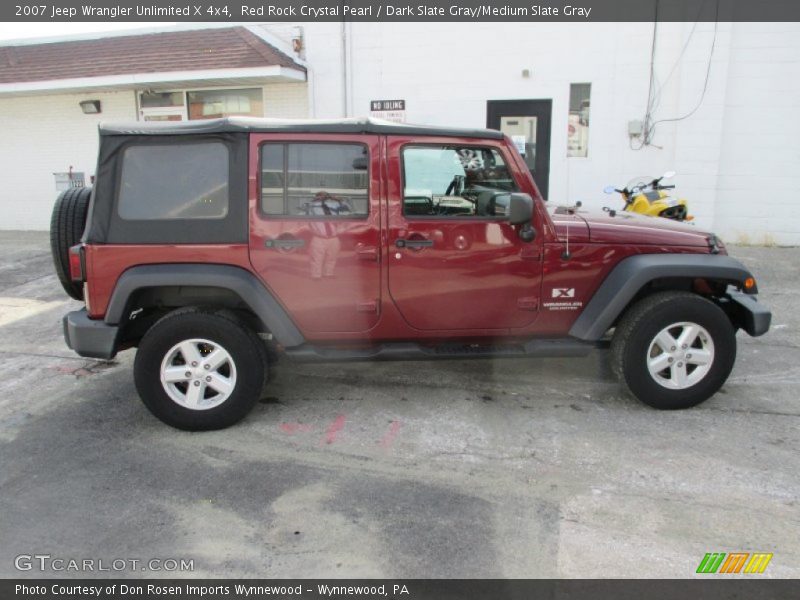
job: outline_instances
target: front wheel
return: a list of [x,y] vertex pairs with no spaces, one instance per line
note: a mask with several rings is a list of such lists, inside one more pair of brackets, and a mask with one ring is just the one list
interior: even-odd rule
[[617,326],[611,346],[612,368],[629,391],[641,401],[656,408],[669,410],[687,408],[703,402],[719,390],[732,370],[736,354],[735,330],[725,313],[714,303],[698,295],[686,292],[661,292],[645,298],[630,308]]
[[245,417],[259,398],[264,387],[267,374],[266,353],[261,340],[239,320],[224,312],[196,309],[182,309],[169,314],[152,326],[142,340],[135,358],[134,375],[137,390],[143,402],[154,415],[171,426],[186,430],[208,430],[228,427]]

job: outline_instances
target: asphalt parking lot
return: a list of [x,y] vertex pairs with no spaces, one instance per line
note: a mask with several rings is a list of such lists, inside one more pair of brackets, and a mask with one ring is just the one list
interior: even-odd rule
[[[795,301],[800,293],[800,249],[730,248],[758,277],[762,300],[773,309],[773,331],[758,340],[739,333],[739,359],[723,391],[697,409],[660,413],[622,395],[600,351],[585,359],[280,365],[268,396],[243,424],[221,432],[187,433],[168,428],[145,411],[133,388],[131,350],[110,364],[79,358],[64,346],[60,325],[61,314],[78,304],[66,298],[53,274],[46,233],[0,233],[0,574],[0,576],[64,576],[70,573],[15,570],[17,555],[43,553],[62,558],[193,559],[194,572],[169,575],[202,577],[691,577],[706,551],[775,553],[764,576],[800,578],[800,319]],[[128,571],[94,575],[161,576],[165,573]]]

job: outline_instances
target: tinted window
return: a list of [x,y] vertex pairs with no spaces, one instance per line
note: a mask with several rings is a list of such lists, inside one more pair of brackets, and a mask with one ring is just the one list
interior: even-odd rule
[[129,220],[213,219],[223,219],[228,211],[228,199],[229,160],[227,147],[221,143],[201,143],[197,144],[146,145],[130,146],[124,152],[118,204],[118,211],[121,218]]
[[366,146],[359,144],[290,143],[286,144],[264,144],[261,149],[261,207],[264,214],[275,215],[325,217],[362,217],[368,215],[368,154]]
[[500,152],[493,148],[466,146],[426,146],[422,147],[407,147],[403,149],[404,189],[403,206],[404,214],[411,216],[459,217],[504,217],[507,211],[508,192],[519,191]]
[[262,211],[268,214],[285,214],[285,178],[284,145],[270,144],[262,147],[261,160],[262,175],[261,179],[262,197]]

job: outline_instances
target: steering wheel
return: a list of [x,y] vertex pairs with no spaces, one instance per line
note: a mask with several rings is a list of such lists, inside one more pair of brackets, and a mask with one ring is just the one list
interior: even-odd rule
[[446,190],[445,195],[460,195],[463,188],[463,182],[465,178],[461,175],[455,175],[453,179],[448,186]]

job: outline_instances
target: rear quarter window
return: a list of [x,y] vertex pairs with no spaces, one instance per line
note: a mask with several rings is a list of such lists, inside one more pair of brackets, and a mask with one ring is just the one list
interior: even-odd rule
[[224,219],[228,212],[229,200],[229,150],[225,144],[216,142],[199,143],[138,145],[130,146],[124,150],[118,196],[118,213],[123,220],[220,219]]

